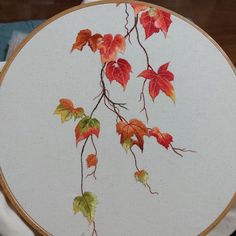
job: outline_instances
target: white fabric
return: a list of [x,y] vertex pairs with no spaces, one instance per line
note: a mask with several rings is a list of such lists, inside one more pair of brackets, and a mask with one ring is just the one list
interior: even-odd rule
[[[5,198],[1,192],[0,193],[0,235],[5,236],[29,236],[34,235],[31,230],[27,227],[15,213],[7,204]],[[229,236],[236,228],[236,206],[234,206],[224,219],[209,235],[212,236]],[[84,3],[92,2],[95,0],[84,0]],[[4,63],[0,61],[0,71]]]

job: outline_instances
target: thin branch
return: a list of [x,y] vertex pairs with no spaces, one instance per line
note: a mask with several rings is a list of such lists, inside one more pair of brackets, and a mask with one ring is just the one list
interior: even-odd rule
[[150,193],[153,194],[158,194],[156,195],[160,194],[157,192],[153,192],[149,184],[146,184],[146,185],[148,188]]
[[97,232],[96,227],[95,221],[91,222],[93,223],[93,227],[92,236],[98,236]]
[[128,31],[124,37],[125,38],[129,37],[131,33],[135,28],[137,26],[138,20],[138,16],[136,16],[134,20],[134,24],[132,28]]
[[135,167],[137,171],[140,171],[140,169],[139,169],[136,156],[131,147],[130,150],[133,156],[135,164]]
[[91,136],[91,141],[94,148],[95,154],[97,157],[97,150],[96,146],[94,142],[93,136],[91,134],[90,138]]
[[189,152],[196,153],[196,151],[187,149],[185,148],[178,148],[174,147],[171,143],[170,145],[172,149],[178,156],[183,157],[183,154],[180,152]]
[[87,174],[86,178],[90,177],[88,176],[93,176],[95,180],[97,179],[96,176],[97,164],[94,169],[91,173]]
[[129,20],[128,22],[129,17],[128,6],[127,2],[126,4],[125,2],[125,10],[126,16],[125,20],[126,20],[125,26],[124,26],[128,35],[128,40],[131,45],[132,43],[131,42],[130,35],[128,27]]
[[84,172],[83,165],[83,155],[85,147],[89,137],[87,138],[86,139],[82,147],[81,152],[80,158],[81,172],[81,191],[82,197],[84,193],[83,186]]
[[144,92],[145,84],[147,80],[148,79],[145,79],[142,86],[142,90],[141,90],[139,102],[143,101],[143,107],[140,112],[143,112],[144,111],[146,117],[147,123],[149,120],[146,104],[145,94]]

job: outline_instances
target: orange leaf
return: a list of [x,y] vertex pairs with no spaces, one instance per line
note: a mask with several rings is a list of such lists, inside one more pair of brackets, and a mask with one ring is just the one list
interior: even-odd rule
[[116,61],[118,62],[113,61],[108,63],[106,67],[106,75],[110,82],[111,82],[114,80],[121,84],[124,90],[125,90],[127,84],[129,79],[130,79],[131,66],[127,60],[121,58]]
[[95,52],[97,51],[99,45],[102,41],[102,37],[103,39],[102,35],[98,34],[95,34],[88,39],[88,44],[92,51]]
[[172,141],[173,143],[173,137],[168,133],[161,133],[161,132],[158,127],[154,127],[149,133],[149,135],[155,137],[158,143],[165,147],[167,149],[168,149],[170,144],[171,144]]
[[132,145],[134,145],[136,144],[142,151],[143,149],[144,140],[143,139],[144,135],[148,135],[148,130],[145,124],[141,121],[137,119],[131,119],[128,123],[124,121],[122,121],[118,122],[116,126],[116,130],[119,135],[121,135],[120,139],[120,143],[123,145],[129,139],[131,139],[132,143]]
[[134,14],[136,15],[142,11],[144,11],[149,8],[147,5],[145,5],[138,3],[131,3],[131,5],[134,10]]
[[87,163],[87,168],[89,168],[93,166],[96,166],[98,161],[96,155],[94,154],[89,154],[87,157],[86,161]]
[[71,100],[64,98],[63,98],[59,100],[59,104],[54,112],[54,114],[59,115],[61,118],[61,122],[64,123],[65,121],[69,121],[70,119],[74,118],[74,121],[75,120],[82,117],[84,114],[84,109],[81,107],[74,108],[74,106]]
[[155,100],[155,99],[158,95],[160,90],[163,92],[172,99],[173,102],[175,102],[176,96],[175,98],[175,93],[173,85],[170,82],[174,80],[174,76],[173,73],[168,70],[169,63],[167,63],[159,67],[158,71],[156,72],[150,69],[146,70],[145,70],[138,75],[140,77],[142,77],[150,80],[149,85],[149,93],[153,101]]
[[91,31],[88,29],[83,29],[85,30],[81,30],[78,34],[76,38],[76,40],[72,47],[71,51],[73,51],[75,49],[82,51],[83,47],[87,44],[88,41],[91,36]]
[[100,52],[101,58],[102,63],[110,62],[115,60],[118,52],[123,53],[125,49],[125,39],[122,35],[118,34],[115,35],[114,40],[113,37],[111,34],[105,34],[102,41],[98,46],[98,48]]

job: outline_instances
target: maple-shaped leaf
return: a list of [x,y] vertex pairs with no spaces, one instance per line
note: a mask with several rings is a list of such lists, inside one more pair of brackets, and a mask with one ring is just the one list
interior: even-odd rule
[[171,98],[174,103],[176,99],[174,88],[171,82],[172,81],[174,80],[174,76],[173,73],[168,70],[169,63],[166,63],[159,68],[157,72],[154,71],[150,69],[145,70],[141,72],[138,76],[138,77],[142,77],[146,79],[150,80],[149,85],[149,93],[153,101],[155,100],[155,99],[158,95],[160,90],[166,94],[166,96],[167,96]]
[[148,180],[149,176],[147,171],[143,170],[138,170],[140,171],[136,171],[134,175],[134,176],[136,180],[137,181],[141,183],[145,186],[147,185]]
[[141,3],[132,3],[130,4],[134,10],[134,14],[136,15],[143,11],[147,10],[147,9],[151,7],[148,7],[148,6]]
[[101,34],[95,34],[88,39],[88,44],[89,46],[93,52],[96,52],[98,48],[100,43],[101,43],[103,38]]
[[131,66],[127,60],[120,58],[116,61],[112,61],[107,64],[106,69],[106,75],[110,82],[111,82],[114,80],[121,84],[123,88],[124,91],[129,80],[130,78],[130,72],[132,71]]
[[116,124],[116,132],[120,135],[120,142],[123,147],[124,143],[126,145],[130,145],[130,142],[132,142],[132,145],[137,145],[142,151],[143,149],[144,142],[143,137],[146,135],[148,135],[148,130],[145,124],[141,121],[137,119],[131,119],[128,123],[125,121],[121,121]]
[[65,121],[69,121],[70,119],[74,118],[74,121],[75,120],[84,116],[84,109],[81,107],[74,108],[74,106],[71,100],[64,98],[59,100],[59,104],[54,112],[54,114],[59,115],[61,118],[61,122],[64,123]]
[[92,33],[91,32],[89,29],[83,29],[85,30],[81,30],[78,34],[76,38],[76,40],[72,47],[71,51],[75,50],[76,49],[82,51],[83,47],[87,44],[88,41],[91,36]]
[[169,27],[172,21],[171,22],[171,17],[170,13],[154,8],[149,9],[151,10],[142,13],[140,18],[140,22],[142,25],[145,31],[145,37],[146,39],[150,37],[152,34],[157,33],[161,30],[164,34],[165,38],[166,37]]
[[77,145],[78,143],[78,142],[89,137],[89,136],[94,135],[98,137],[99,136],[100,128],[100,123],[96,118],[92,118],[88,116],[87,116],[80,120],[75,129],[76,143]]
[[97,158],[95,154],[89,154],[87,157],[86,161],[87,163],[87,167],[89,168],[97,165],[97,161],[98,162]]
[[95,217],[95,212],[97,203],[97,199],[95,195],[94,195],[90,192],[83,192],[85,193],[81,196],[76,196],[78,197],[74,198],[73,204],[73,208],[74,214],[81,212],[86,219],[87,219],[89,223],[93,222],[93,221]]
[[158,143],[163,146],[167,149],[168,149],[170,145],[173,141],[173,137],[168,133],[162,133],[158,127],[156,127],[152,128],[149,132],[149,136],[151,136],[155,137]]
[[115,60],[118,52],[123,53],[125,50],[125,38],[120,34],[116,34],[114,37],[110,34],[106,34],[105,36],[104,34],[102,41],[98,46],[99,52],[100,50],[101,59],[102,63],[110,62]]

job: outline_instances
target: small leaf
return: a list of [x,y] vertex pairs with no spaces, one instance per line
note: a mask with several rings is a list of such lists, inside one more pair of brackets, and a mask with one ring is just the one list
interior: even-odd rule
[[134,12],[135,16],[141,12],[142,11],[144,11],[148,9],[149,7],[146,5],[144,5],[141,3],[136,2],[138,3],[131,3],[131,5],[134,10]]
[[86,161],[87,163],[87,168],[89,168],[97,165],[98,160],[97,159],[96,155],[94,154],[89,154],[87,157]]
[[108,63],[106,67],[106,75],[110,82],[111,82],[114,80],[121,84],[123,88],[124,91],[129,80],[130,78],[131,66],[127,60],[121,58],[117,60],[117,62],[113,61]]
[[72,47],[71,51],[75,50],[76,49],[82,51],[83,47],[87,44],[88,41],[91,36],[91,31],[88,29],[83,29],[85,30],[81,30],[78,34],[76,38],[76,40]]
[[78,143],[78,142],[89,137],[89,136],[94,135],[98,137],[99,137],[100,127],[100,123],[97,119],[93,118],[91,118],[88,116],[87,116],[80,120],[75,129],[76,143],[77,145]]
[[149,133],[149,136],[151,136],[155,137],[158,143],[163,146],[167,149],[168,149],[171,143],[172,141],[173,143],[173,137],[168,133],[162,133],[158,127],[154,127],[154,129],[153,127]]
[[103,38],[102,35],[98,34],[95,34],[88,39],[88,44],[92,51],[95,52],[96,52],[98,48],[100,43],[101,43]]
[[106,34],[105,36],[104,34],[102,41],[98,46],[99,52],[100,50],[101,59],[102,63],[110,62],[115,60],[118,52],[123,53],[124,53],[126,44],[125,43],[125,38],[120,34],[116,34],[114,37],[110,34]]
[[59,100],[59,104],[54,112],[54,114],[59,115],[61,118],[61,122],[64,123],[65,121],[69,121],[70,119],[74,118],[74,121],[75,120],[82,117],[84,114],[84,109],[80,107],[76,108],[74,108],[74,106],[71,100],[64,98]]
[[[129,139],[132,143],[132,145],[136,144],[142,151],[143,149],[144,142],[143,137],[146,135],[148,135],[148,130],[145,124],[141,121],[137,119],[131,119],[128,123],[124,121],[121,121],[116,124],[116,131],[120,136],[121,134],[120,141],[121,145],[125,144],[126,146],[130,142],[126,140]],[[124,142],[129,142],[127,143]]]
[[136,180],[136,181],[141,183],[145,186],[147,185],[148,179],[149,177],[148,172],[147,172],[144,170],[138,170],[140,171],[136,171],[134,175],[134,176]]
[[126,152],[132,147],[133,143],[131,138],[126,139],[122,144],[123,149],[124,148]]
[[81,196],[77,196],[74,200],[73,204],[73,208],[74,214],[81,212],[83,215],[88,221],[90,223],[94,220],[95,216],[95,212],[97,203],[97,199],[95,195],[94,195],[90,192],[83,192],[85,193]]

